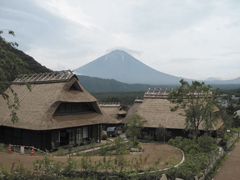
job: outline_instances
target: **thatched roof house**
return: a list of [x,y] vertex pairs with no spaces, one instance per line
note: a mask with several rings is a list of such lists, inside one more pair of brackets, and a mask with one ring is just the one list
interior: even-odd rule
[[[133,115],[137,113],[138,114],[144,117],[148,122],[146,126],[147,128],[151,129],[155,129],[161,126],[167,129],[178,130],[182,131],[185,127],[185,117],[181,115],[179,115],[179,113],[183,113],[183,110],[180,110],[173,112],[169,109],[175,105],[171,103],[167,99],[168,95],[167,88],[163,93],[160,88],[160,90],[156,91],[156,89],[150,89],[144,94],[144,98],[142,102],[135,102],[133,111],[129,111],[132,113],[128,113],[127,117],[121,122],[123,123],[127,123],[128,119],[129,121]],[[219,119],[217,124],[216,125],[213,130],[217,129],[223,124],[221,120]],[[200,130],[204,130],[201,124],[200,126]],[[154,133],[152,133],[153,135],[154,137]]]
[[123,110],[121,108],[120,102],[101,102],[103,103],[99,103],[100,108],[109,115],[113,118],[118,119],[116,120],[120,121],[126,116],[126,112]]
[[[97,100],[82,87],[79,82],[77,76],[70,71],[63,71],[59,72],[55,72],[42,74],[35,74],[31,76],[26,76],[20,79],[13,80],[11,87],[18,95],[20,106],[19,110],[16,112],[19,119],[18,123],[13,124],[11,120],[10,113],[5,100],[0,96],[0,127],[1,131],[0,136],[0,142],[11,143],[7,141],[13,142],[15,131],[19,130],[17,133],[16,138],[20,138],[16,143],[26,144],[23,137],[24,132],[29,134],[30,132],[37,133],[39,137],[43,134],[50,134],[52,142],[58,141],[61,144],[72,144],[77,143],[76,139],[81,140],[84,138],[98,138],[98,125],[105,123],[117,123],[116,119],[112,118],[98,107]],[[20,84],[23,82],[28,82],[31,86],[31,93],[26,86]],[[41,143],[35,143],[42,148],[46,147]],[[9,93],[10,99],[14,99],[11,93]],[[32,146],[34,141],[29,140]],[[41,138],[37,141],[42,141]],[[9,89],[5,91],[8,93]]]

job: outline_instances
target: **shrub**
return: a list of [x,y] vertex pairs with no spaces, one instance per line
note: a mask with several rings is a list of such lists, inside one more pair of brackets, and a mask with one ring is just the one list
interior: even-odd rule
[[194,143],[187,145],[184,147],[183,146],[183,150],[185,153],[194,154],[192,155],[199,153],[200,152],[200,148],[198,144],[192,144]]
[[61,177],[61,170],[62,168],[60,164],[54,164],[52,159],[51,161],[48,157],[47,157],[45,156],[43,160],[40,160],[38,159],[33,163],[34,167],[33,175],[34,175],[36,179],[57,179]]
[[69,158],[67,163],[65,167],[64,166],[63,174],[69,177],[70,177],[74,176],[77,170],[77,160],[73,158]]
[[193,141],[189,139],[185,138],[183,138],[181,143],[178,145],[181,147],[178,147],[184,151],[188,151],[190,149],[186,146],[189,146],[193,144]]
[[147,141],[149,141],[153,140],[152,136],[147,134],[146,132],[143,136],[143,139]]
[[102,140],[107,140],[107,138],[108,138],[106,134],[103,134],[102,136]]
[[126,150],[127,146],[126,140],[125,142],[124,139],[120,137],[119,137],[114,140],[114,144],[116,148],[116,155],[125,154],[126,154]]
[[138,149],[142,149],[140,142],[137,146]]
[[7,179],[10,175],[10,174],[5,166],[1,163],[0,164],[0,177],[5,177]]
[[60,147],[56,152],[55,155],[58,156],[62,156],[66,154],[64,151],[64,148]]
[[181,149],[182,148],[181,144],[183,140],[184,139],[180,136],[178,136],[174,139],[170,139],[168,143],[173,146],[177,147]]
[[188,139],[180,137],[176,137],[175,139],[170,139],[169,144],[179,148],[183,150],[185,154],[185,158],[186,158],[183,164],[177,168],[173,168],[168,171],[167,174],[169,177],[173,179],[177,177],[179,178],[188,179],[193,179],[194,176],[199,176],[201,173],[209,164],[211,156],[210,152],[216,148],[217,146],[213,138],[209,136],[205,135],[202,136],[198,138],[198,143],[193,143],[193,140]]
[[7,149],[4,145],[4,143],[0,143],[0,151],[3,152],[8,152],[8,147]]
[[117,131],[123,131],[123,127],[121,126],[117,126]]
[[173,146],[177,147],[181,149],[186,153],[194,153],[204,152],[205,153],[210,152],[216,148],[217,147],[216,143],[212,137],[205,135],[204,135],[198,138],[198,144],[194,144],[192,140],[180,137],[177,137],[174,139],[169,140],[169,144]]
[[217,146],[215,141],[212,137],[205,135],[204,135],[198,138],[198,140],[199,147],[200,147],[202,152],[210,152],[216,148]]
[[138,139],[136,138],[138,137],[134,137],[132,141],[131,142],[131,147],[136,148],[139,143]]

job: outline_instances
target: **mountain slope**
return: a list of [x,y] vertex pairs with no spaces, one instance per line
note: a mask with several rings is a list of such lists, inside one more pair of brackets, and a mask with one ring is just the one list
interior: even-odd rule
[[23,59],[21,60],[29,65],[25,68],[28,70],[32,73],[39,73],[49,72],[53,71],[49,69],[44,66],[43,66],[35,60],[35,59],[28,55],[23,52],[22,51],[15,48],[12,48],[10,51],[12,52],[21,59]]
[[161,85],[155,86],[157,85],[139,84],[129,84],[120,82],[113,79],[105,79],[93,77],[85,76],[81,75],[77,75],[80,83],[87,91],[92,92],[120,92],[139,91],[146,91],[147,88],[174,88],[178,86],[179,86],[179,84],[171,85]]
[[204,82],[211,84],[240,84],[240,77],[230,80],[208,80],[208,79]]
[[0,61],[1,63],[5,61],[3,60],[9,60],[5,57],[10,57],[15,56],[16,58],[20,58],[23,62],[27,64],[28,65],[23,68],[31,73],[36,73],[51,72],[51,70],[42,65],[35,60],[30,56],[26,54],[22,51],[17,49],[16,46],[14,46],[10,45],[10,42],[8,42],[3,38],[0,35],[0,43],[1,51],[3,51],[4,52],[0,52]]
[[158,71],[144,64],[132,56],[125,52],[120,50],[115,50],[79,68],[75,70],[75,73],[88,76],[109,79],[114,79],[121,82],[128,83],[153,84],[176,84],[183,78],[174,76],[164,73]]
[[[104,79],[93,77],[85,76],[81,75],[77,75],[80,83],[88,92],[126,92],[141,91],[145,92],[147,89],[148,88],[162,88],[162,90],[163,92],[163,89],[168,88],[168,90],[171,88],[175,88],[180,86],[181,85],[180,83],[169,85],[159,85],[139,84],[129,84],[120,82],[113,79]],[[214,90],[218,87],[223,90],[232,89],[238,89],[240,86],[239,84],[210,84],[213,86],[213,90]]]

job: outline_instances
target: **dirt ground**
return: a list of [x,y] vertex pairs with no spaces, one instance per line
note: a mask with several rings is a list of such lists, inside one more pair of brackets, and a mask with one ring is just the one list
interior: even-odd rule
[[237,144],[231,153],[228,157],[226,161],[225,161],[223,165],[217,174],[214,178],[214,180],[239,180],[240,178],[240,144],[240,139]]
[[[161,158],[160,162],[158,166],[158,169],[162,169],[167,167],[166,165],[166,161],[170,160],[174,163],[177,164],[182,160],[183,156],[182,152],[178,149],[167,144],[162,144],[158,145],[152,144],[142,144],[144,150],[145,151],[139,154],[128,154],[124,156],[129,160],[132,160],[132,158],[139,158],[141,154],[141,156],[144,162],[144,158],[149,155],[148,159],[147,159],[146,163],[142,163],[141,168],[145,169],[151,165],[152,165],[160,158]],[[21,163],[28,169],[30,170],[33,166],[33,162],[38,159],[43,159],[45,155],[39,155],[31,156],[26,154],[22,155],[18,153],[13,153],[9,154],[4,152],[0,152],[0,163],[4,165],[10,173],[10,171],[13,163],[15,163],[15,167],[16,167]],[[67,161],[68,157],[66,156],[60,156],[52,157],[48,155],[50,159],[54,160],[55,163],[65,164]],[[92,156],[92,162],[97,161],[103,158],[103,156]],[[82,156],[74,156],[75,159],[80,160],[81,160]],[[113,158],[116,156],[110,156]],[[174,158],[175,160],[172,159]]]

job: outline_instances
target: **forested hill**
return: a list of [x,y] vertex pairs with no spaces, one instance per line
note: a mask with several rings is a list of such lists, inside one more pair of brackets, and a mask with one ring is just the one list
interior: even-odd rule
[[157,85],[138,84],[129,84],[120,82],[113,79],[105,79],[93,77],[85,76],[81,75],[77,75],[79,79],[80,84],[89,92],[119,92],[138,91],[146,91],[147,88],[175,88],[180,85],[162,85],[156,86]]
[[[158,85],[138,84],[129,84],[120,82],[113,79],[105,79],[93,77],[85,76],[81,75],[77,75],[79,79],[80,84],[89,92],[127,92],[140,91],[144,91],[144,93],[147,89],[148,88],[163,88],[161,89],[168,88],[175,88],[181,85],[180,84],[170,85]],[[223,90],[235,89],[239,89],[240,87],[240,85],[238,84],[212,84],[213,88],[213,90],[217,88],[218,87]]]
[[28,64],[28,66],[24,67],[32,73],[37,73],[50,72],[53,71],[49,69],[44,66],[43,66],[35,60],[35,59],[28,55],[23,52],[22,51],[12,47],[10,50],[12,52],[24,62]]
[[[28,55],[21,51],[15,48],[17,44],[13,42],[7,42],[1,35],[2,32],[0,30],[0,94],[1,94],[10,86],[12,81],[19,75],[21,74],[36,73],[51,72],[51,70],[43,66]],[[13,32],[9,31],[10,34],[14,34]]]

